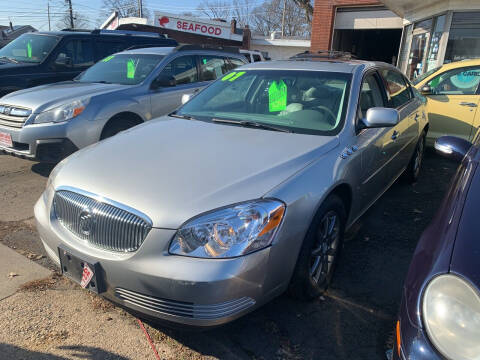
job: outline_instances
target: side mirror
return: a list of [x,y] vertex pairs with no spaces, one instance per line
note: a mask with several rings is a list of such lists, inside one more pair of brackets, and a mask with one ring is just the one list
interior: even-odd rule
[[163,87],[175,87],[176,85],[176,78],[170,75],[160,75],[153,81],[151,85],[151,89],[157,89]]
[[437,139],[434,146],[437,152],[445,157],[449,158],[456,161],[461,161],[465,156],[473,144],[464,139],[453,136],[443,136]]
[[423,95],[428,95],[432,94],[432,89],[429,85],[425,85],[421,87],[420,93]]
[[193,94],[183,94],[181,100],[182,105],[188,102],[193,96]]
[[362,120],[366,128],[375,128],[392,127],[398,124],[399,120],[399,114],[396,109],[375,107],[376,108],[370,108],[367,112],[366,117]]
[[71,58],[67,56],[61,56],[65,54],[59,54],[55,61],[55,65],[64,67],[68,67],[72,66],[73,63],[72,58]]

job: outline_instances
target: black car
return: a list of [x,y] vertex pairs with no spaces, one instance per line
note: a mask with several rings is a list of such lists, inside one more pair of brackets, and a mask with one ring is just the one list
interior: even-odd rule
[[114,53],[130,48],[158,46],[174,47],[178,45],[176,41],[154,33],[146,33],[131,31],[94,30],[90,31],[82,31],[37,32],[24,34],[0,49],[0,97],[10,92],[39,85],[68,80],[72,79],[99,60]]

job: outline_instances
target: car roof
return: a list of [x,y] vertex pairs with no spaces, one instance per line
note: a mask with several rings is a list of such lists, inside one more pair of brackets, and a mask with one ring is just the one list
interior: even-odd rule
[[147,47],[145,48],[139,48],[130,50],[126,50],[121,52],[118,53],[120,54],[139,54],[160,55],[166,55],[172,52],[175,48],[176,47]]
[[443,71],[462,67],[475,66],[479,66],[480,64],[480,59],[465,59],[467,60],[463,60],[449,63],[443,65],[439,70]]
[[247,64],[242,66],[242,70],[292,70],[315,71],[341,72],[346,73],[352,73],[360,67],[368,68],[380,65],[385,66],[391,66],[391,65],[383,63],[372,62],[356,60],[350,60],[346,61],[342,60],[312,60],[274,60],[266,62],[258,62]]

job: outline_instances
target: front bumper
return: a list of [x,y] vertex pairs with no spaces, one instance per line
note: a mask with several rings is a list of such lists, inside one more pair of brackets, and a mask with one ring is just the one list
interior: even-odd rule
[[27,159],[54,163],[60,161],[79,149],[68,137],[68,122],[56,124],[52,123],[32,125],[26,125],[20,129],[0,126],[0,132],[6,133],[10,134],[13,143],[13,147],[8,147],[0,146],[0,152]]
[[401,356],[398,355],[397,347],[397,343],[395,343],[393,351],[393,360],[405,360],[409,359],[414,360],[445,360],[437,351],[430,342],[424,329],[416,327],[410,320],[408,314],[405,300],[405,296],[403,296],[399,314],[401,343]]
[[35,215],[39,234],[49,256],[59,265],[58,247],[61,246],[74,256],[89,262],[96,262],[100,266],[104,291],[101,295],[135,312],[158,319],[179,324],[202,327],[217,326],[231,321],[251,311],[280,293],[279,289],[266,292],[264,284],[270,256],[271,247],[242,257],[229,259],[202,259],[171,255],[167,252],[170,241],[176,230],[152,228],[139,250],[133,253],[118,253],[108,252],[91,246],[83,240],[78,239],[61,225],[51,214],[46,200],[43,195],[35,206]]

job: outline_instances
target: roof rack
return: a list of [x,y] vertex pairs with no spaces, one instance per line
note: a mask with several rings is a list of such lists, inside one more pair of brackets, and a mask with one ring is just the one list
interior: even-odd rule
[[306,51],[290,57],[291,60],[303,60],[303,61],[319,59],[323,59],[334,60],[332,59],[341,60],[349,60],[356,59],[356,57],[350,53],[341,51],[329,50],[321,50],[317,52]]
[[92,30],[91,29],[87,29],[71,28],[63,28],[65,29],[61,29],[61,31],[76,32],[92,32]]
[[231,53],[239,53],[239,49],[238,47],[228,46],[216,46],[204,44],[192,45],[187,45],[182,45],[178,46],[173,50],[177,52],[181,51],[196,50],[210,50],[226,52]]
[[136,44],[129,47],[122,51],[124,51],[138,49],[145,48],[160,47],[164,47],[157,44]]
[[96,29],[91,31],[92,34],[97,35],[101,34],[112,35],[136,36],[142,36],[149,37],[162,38],[166,39],[167,37],[166,35],[152,32],[131,31],[129,30],[110,30],[100,29]]

